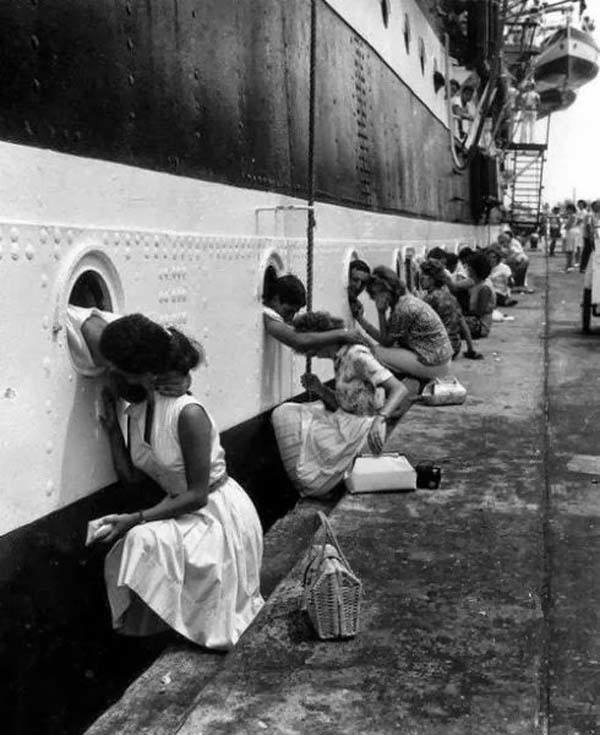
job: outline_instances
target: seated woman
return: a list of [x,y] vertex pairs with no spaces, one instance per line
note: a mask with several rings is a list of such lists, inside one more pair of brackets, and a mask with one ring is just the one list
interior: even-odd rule
[[375,302],[379,317],[379,330],[371,325],[369,333],[380,345],[373,349],[375,357],[384,365],[395,373],[423,380],[428,380],[448,374],[453,352],[447,332],[438,314],[427,303],[407,292],[405,287],[393,270],[384,266],[378,266],[373,271],[372,277],[367,289],[369,295]]
[[420,266],[421,282],[424,292],[422,296],[423,300],[432,307],[439,316],[448,334],[453,350],[453,360],[460,354],[463,337],[467,344],[467,349],[464,354],[468,359],[482,359],[483,355],[475,351],[470,331],[457,300],[449,291],[447,285],[447,276],[443,265],[439,260],[427,259]]
[[[321,400],[309,403],[284,403],[273,411],[272,420],[278,445],[284,466],[290,478],[302,496],[324,496],[339,483],[357,455],[364,450],[379,454],[382,450],[388,424],[397,420],[409,408],[416,393],[416,386],[402,383],[375,359],[369,349],[362,345],[348,346],[338,340],[335,344],[313,351],[314,356],[334,360],[335,390],[329,389],[315,375],[305,375],[302,379],[304,387],[318,396]],[[293,324],[298,333],[311,332],[331,333],[339,330],[343,321],[323,312],[315,312],[298,316]]]
[[491,263],[487,255],[482,251],[477,251],[471,255],[467,265],[473,284],[468,290],[469,298],[468,310],[465,314],[465,319],[469,327],[473,340],[488,337],[492,324],[492,316],[496,303],[495,294],[491,283],[488,278],[491,272]]
[[496,298],[496,306],[505,307],[514,306],[519,302],[511,297],[511,286],[515,285],[510,267],[504,261],[504,257],[502,251],[498,248],[491,247],[487,252],[492,268],[490,275],[490,280],[493,286]]
[[265,295],[263,301],[263,321],[266,332],[284,344],[299,352],[304,352],[340,342],[350,344],[368,342],[358,330],[344,328],[343,324],[337,329],[328,334],[324,333],[299,333],[291,325],[292,320],[299,310],[306,305],[306,291],[304,285],[296,276],[290,274],[273,279],[269,286],[268,291]]
[[154,375],[164,373],[186,374],[201,362],[202,351],[178,330],[164,328],[138,313],[114,320],[103,329],[98,346],[102,359],[112,367],[121,393],[131,404],[128,409],[128,448],[120,428],[113,394],[105,388],[103,425],[108,433],[117,474],[124,485],[151,477],[165,491],[165,498],[155,505],[132,513],[107,515],[99,521],[110,530],[101,540],[113,544],[105,560],[105,578],[114,629],[129,635],[147,635],[169,627],[196,644],[216,649],[230,649],[263,606],[259,576],[262,554],[262,528],[252,501],[235,481],[228,476],[217,427],[200,401],[192,396],[166,397],[154,392]]

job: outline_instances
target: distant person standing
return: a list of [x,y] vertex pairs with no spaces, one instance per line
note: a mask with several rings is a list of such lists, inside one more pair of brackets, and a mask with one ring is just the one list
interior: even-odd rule
[[521,121],[521,135],[520,142],[523,144],[529,144],[534,142],[534,130],[540,103],[540,96],[535,89],[535,81],[530,81],[526,83],[525,90],[521,96],[521,108],[522,112]]
[[574,266],[579,268],[581,260],[584,241],[586,224],[590,214],[588,207],[588,203],[584,200],[581,199],[577,201],[576,224],[578,235],[574,253]]
[[561,239],[561,230],[562,224],[559,206],[553,207],[548,219],[549,233],[549,237],[548,252],[549,256],[554,256],[556,247],[556,242]]
[[578,241],[579,232],[577,226],[577,211],[574,204],[568,203],[565,208],[566,212],[564,247],[565,256],[566,260],[565,265],[565,272],[573,271],[573,257]]
[[585,273],[591,254],[595,248],[595,235],[596,231],[595,226],[597,222],[600,209],[600,202],[596,201],[591,203],[590,207],[584,220],[582,231],[582,237],[583,245],[581,258],[579,266],[580,272]]

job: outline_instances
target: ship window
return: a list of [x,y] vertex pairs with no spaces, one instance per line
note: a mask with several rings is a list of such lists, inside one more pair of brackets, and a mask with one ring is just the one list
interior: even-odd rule
[[381,10],[383,22],[384,26],[387,28],[389,23],[390,5],[389,0],[381,0]]
[[77,278],[71,290],[69,297],[69,304],[76,306],[87,308],[95,307],[104,311],[112,311],[113,307],[111,297],[107,286],[104,280],[97,272],[90,270],[86,270]]
[[409,53],[410,51],[411,32],[409,15],[405,12],[404,21],[404,29],[403,33],[406,52]]
[[272,299],[273,293],[273,287],[278,277],[277,271],[274,265],[269,265],[265,271],[263,282],[262,297],[264,302],[268,302]]
[[424,75],[425,71],[426,59],[426,53],[424,40],[421,38],[419,38],[419,57],[422,74]]

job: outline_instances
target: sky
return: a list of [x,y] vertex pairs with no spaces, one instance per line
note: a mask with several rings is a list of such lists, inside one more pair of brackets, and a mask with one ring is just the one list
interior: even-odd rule
[[[572,198],[574,189],[577,198],[590,199],[600,199],[600,73],[595,80],[580,88],[572,108],[551,115],[549,144],[544,176],[544,200],[552,204],[558,201]],[[600,0],[588,0],[588,8],[599,26],[600,22]],[[542,120],[538,125],[537,135],[541,135],[540,142],[545,135],[546,120]],[[600,45],[600,30],[598,27],[594,34],[596,42]]]

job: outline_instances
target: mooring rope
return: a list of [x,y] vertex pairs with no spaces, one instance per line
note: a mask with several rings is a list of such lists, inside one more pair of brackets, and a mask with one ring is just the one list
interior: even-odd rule
[[[311,0],[310,35],[309,99],[308,161],[308,175],[307,188],[308,206],[307,229],[307,269],[306,273],[307,305],[307,310],[312,312],[313,304],[313,279],[314,257],[314,230],[315,226],[314,205],[315,173],[315,122],[316,66],[317,16],[317,0]],[[306,357],[306,372],[311,373],[311,357]]]

